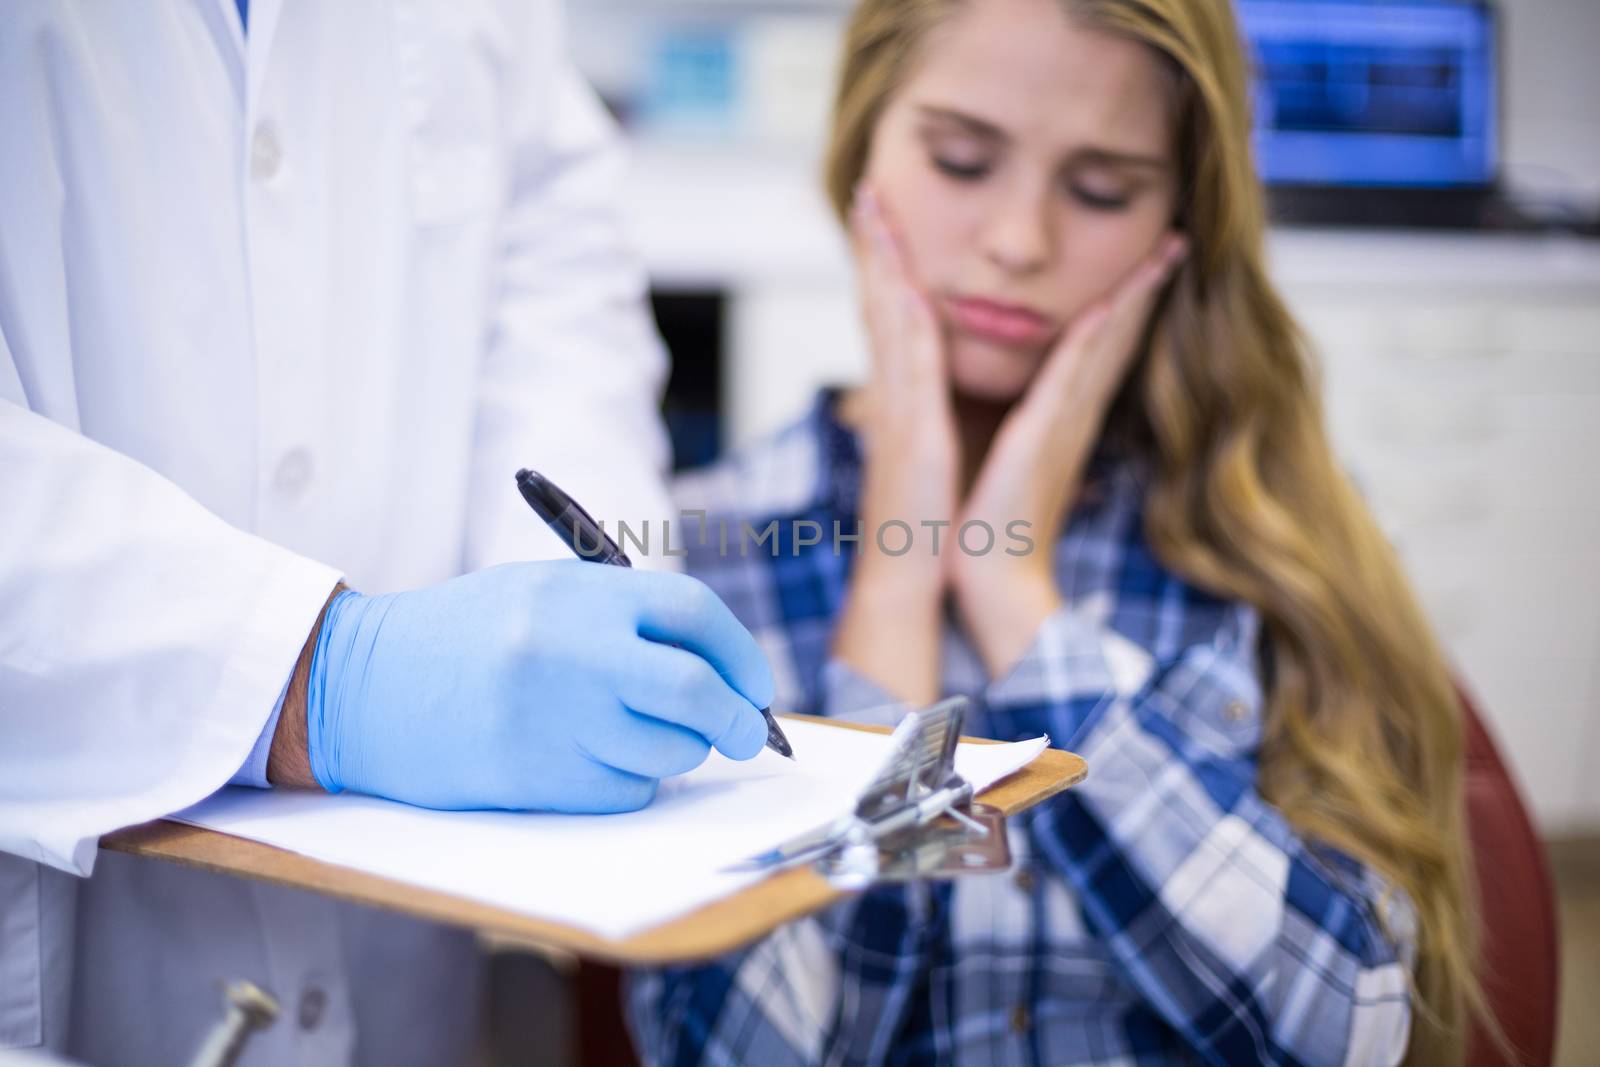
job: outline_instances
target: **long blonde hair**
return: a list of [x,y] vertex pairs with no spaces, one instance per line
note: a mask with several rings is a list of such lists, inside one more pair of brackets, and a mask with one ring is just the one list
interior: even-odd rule
[[[1462,792],[1462,735],[1459,704],[1438,647],[1386,540],[1332,456],[1306,342],[1266,274],[1263,244],[1266,212],[1250,153],[1247,69],[1229,0],[1059,0],[1069,18],[1149,45],[1172,74],[1176,108],[1174,149],[1181,178],[1177,222],[1190,238],[1191,255],[1171,285],[1143,353],[1107,426],[1145,441],[1157,472],[1147,503],[1146,537],[1165,564],[1203,588],[1253,604],[1261,612],[1268,699],[1257,786],[1299,831],[1368,864],[1408,895],[1416,910],[1418,946],[1410,1062],[1453,1062],[1461,1057],[1468,1003],[1481,1011],[1483,995],[1474,975],[1476,922],[1470,893]],[[957,0],[863,0],[848,26],[825,171],[826,189],[841,220],[867,163],[873,129],[890,97],[909,74],[922,38],[957,6]]]

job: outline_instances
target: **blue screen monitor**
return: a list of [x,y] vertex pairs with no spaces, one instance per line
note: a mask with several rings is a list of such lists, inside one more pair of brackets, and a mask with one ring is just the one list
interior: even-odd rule
[[1467,0],[1239,0],[1238,8],[1256,70],[1254,93],[1256,157],[1264,180],[1271,185],[1361,186],[1454,188],[1487,187],[1495,181],[1499,133],[1495,15],[1486,2]]

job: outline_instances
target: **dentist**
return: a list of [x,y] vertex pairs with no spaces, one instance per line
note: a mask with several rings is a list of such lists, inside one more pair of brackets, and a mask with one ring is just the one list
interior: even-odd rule
[[609,212],[620,160],[609,120],[562,55],[557,3],[484,0],[163,0],[135,5],[19,0],[0,21],[0,1048],[41,1045],[92,1063],[184,1063],[218,1010],[217,982],[248,977],[278,995],[285,1017],[252,1044],[244,1063],[456,1063],[472,1041],[480,966],[470,935],[276,888],[96,851],[100,835],[186,807],[227,782],[360,791],[430,806],[618,811],[648,804],[658,778],[690,769],[713,747],[739,759],[760,751],[772,681],[755,642],[706,588],[681,575],[522,559],[569,555],[517,498],[512,472],[534,463],[611,519],[665,514],[665,443],[655,407],[665,363],[642,302],[643,283]]

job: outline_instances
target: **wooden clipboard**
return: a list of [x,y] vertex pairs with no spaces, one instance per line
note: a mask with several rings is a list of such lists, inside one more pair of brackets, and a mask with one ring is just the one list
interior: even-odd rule
[[[806,867],[788,870],[674,920],[617,941],[578,928],[327,863],[242,838],[166,820],[158,820],[102,837],[101,848],[301,889],[438,922],[469,927],[496,940],[517,942],[620,964],[671,963],[714,956],[748,944],[784,924],[824,908],[846,895]],[[1082,781],[1088,772],[1084,759],[1072,753],[1048,748],[1029,764],[984,792],[977,798],[1010,817]],[[889,729],[804,716],[792,716],[843,728],[888,734]],[[997,743],[986,739],[962,738],[973,743]]]

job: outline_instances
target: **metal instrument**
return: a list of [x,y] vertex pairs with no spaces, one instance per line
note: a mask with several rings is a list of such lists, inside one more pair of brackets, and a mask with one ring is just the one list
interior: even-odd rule
[[252,1033],[271,1025],[278,1015],[279,1005],[273,997],[249,981],[230,982],[224,989],[225,1016],[212,1029],[190,1062],[189,1067],[233,1067]]
[[852,813],[735,865],[734,869],[780,870],[808,863],[839,888],[858,889],[881,881],[902,881],[1006,870],[1012,864],[1003,817],[998,810],[973,802],[973,787],[954,771],[954,754],[969,701],[959,695],[906,715],[891,735],[892,749],[883,766],[858,798]]

